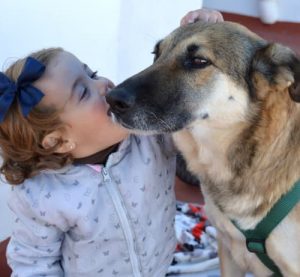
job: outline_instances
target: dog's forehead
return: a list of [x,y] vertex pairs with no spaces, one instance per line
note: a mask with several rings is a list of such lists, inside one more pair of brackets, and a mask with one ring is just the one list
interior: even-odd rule
[[[267,42],[243,26],[239,24],[231,22],[211,23],[198,22],[196,23],[180,27],[174,31],[163,40],[159,44],[156,51],[157,57],[157,61],[153,66],[157,66],[163,64],[168,67],[177,68],[181,68],[185,60],[195,56],[209,60],[216,68],[228,76],[237,83],[246,85],[245,81],[253,58],[257,50],[265,46]],[[197,73],[201,74],[201,69]]]
[[176,47],[186,47],[190,43],[206,45],[207,47],[217,49],[217,48],[224,49],[234,49],[234,47],[240,48],[242,41],[242,45],[245,46],[245,51],[250,51],[253,46],[254,51],[258,44],[262,44],[264,40],[251,31],[245,27],[237,23],[229,22],[214,23],[200,22],[195,23],[180,27],[175,30],[163,40],[160,44],[160,49],[165,51],[170,52]]

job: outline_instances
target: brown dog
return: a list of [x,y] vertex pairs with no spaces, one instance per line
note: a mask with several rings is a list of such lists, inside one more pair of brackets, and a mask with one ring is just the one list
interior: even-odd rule
[[[247,250],[243,234],[232,224],[234,220],[241,229],[252,229],[261,221],[279,198],[291,189],[296,181],[300,179],[300,88],[300,62],[291,50],[278,44],[269,43],[238,24],[228,22],[211,24],[199,22],[177,29],[155,46],[155,63],[145,70],[125,81],[110,93],[107,98],[113,115],[119,123],[130,129],[153,133],[174,132],[174,139],[187,161],[190,170],[201,178],[208,216],[219,232],[221,267],[222,275],[230,277],[243,276],[246,271],[251,271],[257,276],[271,276],[271,271],[261,263],[257,256]],[[300,276],[300,207],[298,203],[292,210],[270,234],[265,245],[268,254],[285,277]]]

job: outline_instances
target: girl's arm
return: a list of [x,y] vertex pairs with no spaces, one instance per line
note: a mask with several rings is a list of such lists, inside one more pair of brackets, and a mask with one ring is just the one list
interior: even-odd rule
[[10,203],[10,207],[16,216],[14,230],[7,248],[7,255],[8,263],[13,271],[12,276],[32,277],[35,276],[64,276],[60,263],[61,257],[61,245],[64,233],[55,226],[46,221],[47,213],[48,212],[39,210],[39,206],[33,200],[32,202],[23,197],[26,192],[22,193],[14,193],[12,201]]

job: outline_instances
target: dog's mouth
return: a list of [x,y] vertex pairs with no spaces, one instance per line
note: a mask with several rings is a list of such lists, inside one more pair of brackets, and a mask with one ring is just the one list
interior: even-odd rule
[[164,111],[155,113],[157,112],[152,111],[149,107],[143,107],[135,109],[134,108],[130,110],[126,113],[120,113],[111,107],[107,110],[107,115],[111,118],[114,123],[119,124],[135,133],[144,134],[149,134],[172,133],[178,131],[186,127],[192,121],[188,114],[185,116],[178,114],[177,117],[174,113]]
[[109,108],[107,112],[107,116],[110,117],[113,123],[118,124],[122,126],[127,129],[132,130],[136,129],[135,128],[129,124],[128,124],[122,120],[122,118],[118,116],[113,112],[111,108]]

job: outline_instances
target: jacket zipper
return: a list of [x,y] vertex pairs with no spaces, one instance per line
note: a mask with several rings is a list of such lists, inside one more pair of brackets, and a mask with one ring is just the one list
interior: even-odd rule
[[116,185],[112,182],[107,168],[103,167],[102,169],[102,173],[103,177],[106,187],[109,192],[117,212],[122,225],[125,236],[127,243],[128,248],[133,271],[133,276],[136,277],[142,277],[141,273],[139,261],[137,256],[136,253],[134,245],[134,237],[129,223],[127,217],[124,206],[123,206],[119,192],[115,186]]

